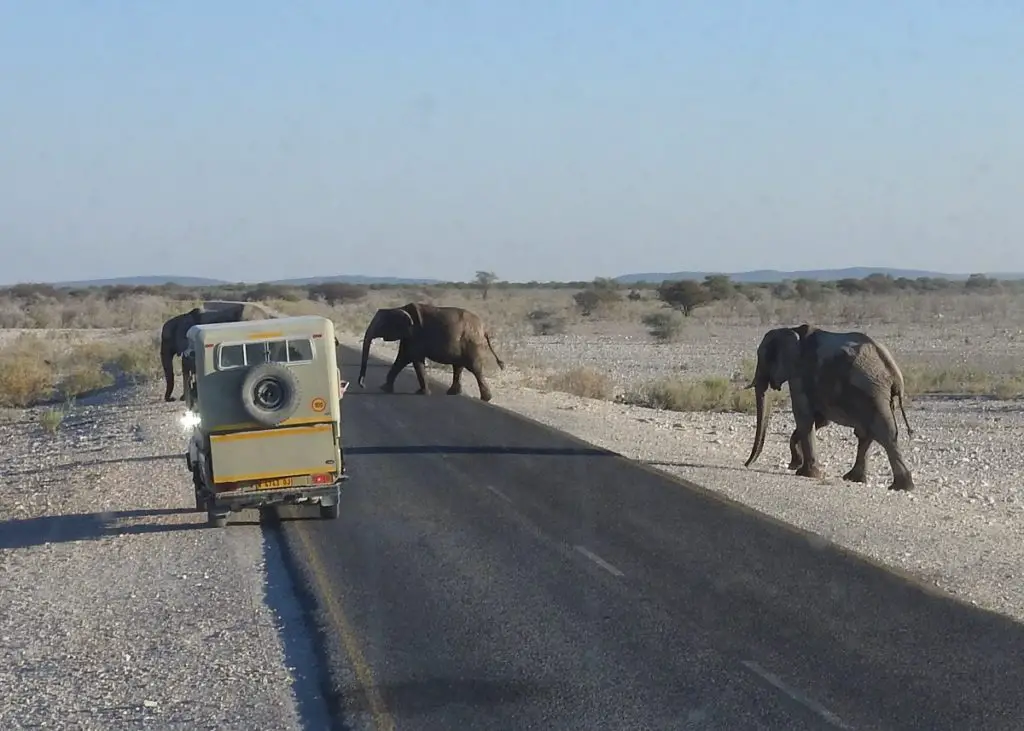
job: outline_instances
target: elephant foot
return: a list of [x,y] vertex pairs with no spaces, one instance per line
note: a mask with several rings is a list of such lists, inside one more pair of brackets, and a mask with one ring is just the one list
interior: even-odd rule
[[910,474],[898,475],[894,477],[893,483],[889,486],[888,490],[905,491],[910,491],[914,489],[915,485]]
[[842,476],[843,480],[852,482],[863,483],[867,483],[866,473],[864,469],[858,469],[855,467]]
[[817,465],[809,466],[804,464],[797,470],[796,474],[797,476],[814,478],[819,479],[824,476],[822,471]]

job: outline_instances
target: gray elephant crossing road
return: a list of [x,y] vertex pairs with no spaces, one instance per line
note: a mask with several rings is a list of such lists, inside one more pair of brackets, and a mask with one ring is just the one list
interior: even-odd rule
[[[468,397],[391,395],[349,389],[344,402],[345,444],[351,476],[338,521],[295,520],[298,510],[281,510],[284,542],[297,565],[297,579],[315,598],[324,654],[339,715],[350,728],[447,729],[931,729],[1019,730],[1024,711],[1024,629],[1008,620],[939,596],[736,504]],[[342,348],[344,376],[351,381],[360,355]],[[414,391],[414,375],[407,371],[400,386]],[[370,366],[383,373],[390,364],[375,361]]]

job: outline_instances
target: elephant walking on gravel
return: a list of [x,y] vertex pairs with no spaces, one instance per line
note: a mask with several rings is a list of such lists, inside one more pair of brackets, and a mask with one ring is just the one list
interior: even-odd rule
[[412,362],[420,387],[417,394],[425,394],[429,392],[425,376],[425,359],[453,367],[452,386],[446,391],[450,396],[462,393],[461,378],[463,370],[468,370],[477,380],[481,401],[491,401],[492,393],[484,376],[484,355],[488,349],[493,356],[499,368],[504,369],[504,363],[495,352],[485,326],[478,315],[464,308],[417,303],[409,303],[401,307],[378,309],[368,325],[363,337],[361,363],[358,382],[363,389],[369,352],[373,338],[380,338],[386,341],[399,341],[399,351],[380,389],[392,394],[397,376],[408,364]]
[[845,481],[866,482],[866,456],[874,440],[885,448],[893,474],[890,490],[913,490],[914,482],[898,445],[898,425],[894,402],[898,402],[908,434],[912,434],[903,405],[905,389],[901,371],[886,347],[861,332],[834,332],[818,329],[805,323],[797,327],[772,329],[765,334],[758,348],[755,375],[747,388],[755,388],[757,414],[754,444],[745,465],[749,466],[757,459],[763,448],[769,415],[765,409],[765,393],[769,387],[778,391],[788,380],[793,414],[796,426],[790,438],[791,462],[789,466],[798,476],[822,477],[816,456],[815,430],[832,423],[853,428],[858,441],[854,466],[842,477]]
[[[169,318],[162,326],[160,340],[160,356],[166,384],[164,399],[168,403],[175,400],[172,396],[174,385],[173,357],[182,357],[188,345],[187,332],[193,325],[266,319],[277,316],[273,312],[256,304],[247,302],[212,301],[204,303],[202,308],[197,307],[187,312]],[[182,374],[186,392],[190,375],[189,370],[195,366],[188,359],[182,358]],[[184,392],[179,400],[185,400]]]

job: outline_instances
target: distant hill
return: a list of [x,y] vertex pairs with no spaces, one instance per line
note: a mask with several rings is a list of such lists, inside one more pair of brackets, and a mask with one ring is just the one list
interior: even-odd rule
[[[172,275],[147,275],[71,281],[49,282],[52,286],[64,288],[77,288],[115,286],[158,286],[170,283],[188,287],[219,286],[239,283],[220,279]],[[272,284],[304,286],[325,282],[341,282],[353,284],[385,284],[416,285],[439,284],[444,280],[357,275],[337,275],[268,281]],[[258,282],[247,282],[254,285]]]
[[271,280],[270,283],[284,285],[296,285],[303,286],[329,282],[337,282],[351,284],[387,284],[410,285],[428,285],[441,284],[445,280],[373,276],[359,275],[338,275],[280,280]]
[[[894,278],[906,277],[913,280],[920,277],[941,278],[952,280],[966,280],[969,274],[954,274],[923,270],[903,269],[879,267],[853,267],[849,268],[789,271],[773,270],[757,270],[741,272],[706,272],[693,271],[625,274],[615,277],[614,281],[624,284],[647,283],[659,283],[666,280],[676,280],[689,279],[701,281],[708,275],[726,274],[732,281],[746,283],[777,283],[786,280],[806,279],[822,281],[837,280],[847,278],[860,279],[876,273],[889,275]],[[1008,273],[992,272],[985,275],[1003,280],[1011,280],[1024,279],[1024,273]]]
[[172,275],[151,275],[149,276],[134,276],[87,280],[56,282],[49,283],[56,287],[79,288],[122,285],[129,286],[158,286],[170,283],[186,286],[211,286],[227,284],[224,280],[207,278]]

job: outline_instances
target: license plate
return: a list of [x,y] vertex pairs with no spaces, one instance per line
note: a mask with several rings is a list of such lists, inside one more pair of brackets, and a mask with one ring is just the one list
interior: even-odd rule
[[251,489],[260,490],[275,489],[289,487],[293,485],[293,477],[282,477],[272,479],[259,481],[251,485]]

